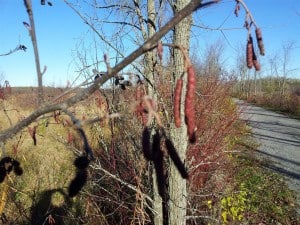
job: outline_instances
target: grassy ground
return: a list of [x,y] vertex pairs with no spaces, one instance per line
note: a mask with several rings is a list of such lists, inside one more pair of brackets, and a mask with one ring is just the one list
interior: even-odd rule
[[236,185],[238,195],[244,194],[245,201],[239,201],[243,210],[243,220],[247,224],[300,224],[300,218],[296,211],[297,206],[294,192],[290,190],[285,182],[283,177],[264,168],[265,162],[258,160],[255,156],[255,143],[248,141],[243,141],[239,146],[243,153],[234,156],[235,168],[235,172],[234,181]]
[[[295,193],[289,189],[283,177],[268,170],[263,166],[266,162],[258,160],[255,156],[256,143],[245,137],[241,140],[237,140],[236,152],[230,153],[229,160],[230,165],[227,166],[227,170],[216,171],[215,176],[219,178],[230,177],[226,179],[222,179],[223,187],[219,192],[203,191],[202,195],[207,197],[202,201],[200,209],[202,210],[202,218],[201,222],[193,224],[228,225],[251,225],[255,224],[264,225],[296,225],[300,224],[300,216],[297,212],[296,197]],[[212,185],[216,183],[215,178]]]
[[[36,137],[38,145],[34,145],[33,140],[30,135],[27,127],[6,143],[1,152],[1,158],[6,157],[10,157],[19,162],[23,171],[22,176],[17,176],[11,172],[0,185],[0,194],[1,198],[0,205],[0,223],[7,224],[36,224],[37,221],[41,222],[38,218],[47,213],[52,214],[56,211],[65,211],[63,212],[55,212],[63,215],[72,212],[76,201],[70,204],[70,200],[67,196],[69,184],[74,177],[76,170],[73,164],[75,157],[74,151],[72,151],[71,145],[67,145],[67,135],[68,129],[61,124],[56,123],[51,113],[49,118],[42,118],[30,125],[31,128],[37,126]],[[21,100],[13,97],[1,102],[0,119],[0,129],[4,130],[29,114],[33,109],[29,104],[24,108],[17,103]],[[68,212],[63,210],[68,206]]]

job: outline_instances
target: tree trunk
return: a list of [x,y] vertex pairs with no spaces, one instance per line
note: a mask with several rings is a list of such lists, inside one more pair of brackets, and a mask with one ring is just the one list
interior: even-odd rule
[[[163,200],[159,194],[156,175],[155,167],[153,165],[152,169],[153,169],[152,177],[153,183],[152,182],[153,189],[152,187],[153,195],[153,209],[155,212],[153,216],[153,221],[155,225],[162,225],[164,224],[163,201]],[[152,97],[155,101],[157,99],[157,95],[156,95],[154,87],[155,79],[154,75],[155,67],[155,50],[145,53],[144,63],[145,75],[150,83],[147,86],[148,95]],[[147,23],[147,35],[143,35],[146,42],[146,37],[149,38],[155,34],[155,29],[154,25],[157,18],[156,17],[155,4],[154,0],[148,0],[147,3],[148,25]],[[145,31],[144,34],[146,33]]]
[[[153,87],[154,85],[154,79],[155,55],[155,51],[153,50],[154,51],[149,51],[146,53],[145,54],[145,75],[150,83],[152,84],[150,85],[148,85],[148,95],[155,98],[154,93],[155,95]],[[148,33],[147,38],[149,38],[155,34],[155,27],[152,25],[155,24],[156,16],[155,9],[154,0],[148,0],[147,3],[147,8],[148,20],[147,29]]]
[[[175,165],[171,161],[169,171],[169,225],[182,225],[186,224],[186,215],[187,197],[186,180],[182,179]],[[178,154],[182,161],[185,162],[187,147],[188,146],[187,131],[186,125],[183,123],[180,129],[173,126],[171,130],[171,137],[178,152]],[[175,26],[174,30],[174,34],[173,41],[175,45],[179,45],[185,47],[183,48],[189,49],[190,31],[191,27],[192,17],[190,16]],[[174,85],[176,80],[176,79],[180,77],[185,70],[184,66],[184,62],[182,54],[179,50],[175,49],[173,58],[174,66]],[[184,81],[181,99],[181,118],[184,118],[184,99],[186,91],[186,76],[184,76]],[[175,10],[176,12],[183,8],[190,0],[176,0],[175,3]]]

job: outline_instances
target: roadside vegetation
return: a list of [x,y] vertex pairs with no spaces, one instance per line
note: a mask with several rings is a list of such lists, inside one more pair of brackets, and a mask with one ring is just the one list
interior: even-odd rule
[[248,70],[244,58],[241,54],[237,56],[237,66],[235,74],[235,84],[232,90],[232,94],[233,96],[272,110],[278,111],[299,119],[300,117],[300,89],[299,68],[294,68],[291,64],[293,58],[293,54],[296,49],[295,42],[289,41],[282,44],[282,45],[276,54],[268,55],[267,63],[264,63],[264,72],[258,71],[253,72]]
[[[124,90],[118,89],[113,92],[107,89],[72,108],[78,117],[86,119],[105,112],[107,106],[103,99],[103,94],[110,99],[116,99],[114,104],[125,117],[116,119],[113,123],[108,120],[85,126],[88,138],[97,158],[88,168],[88,179],[82,191],[74,198],[69,198],[68,191],[71,182],[78,172],[74,164],[81,152],[82,146],[69,120],[65,115],[49,114],[30,127],[37,126],[36,147],[28,129],[23,130],[20,134],[6,144],[6,154],[18,160],[23,170],[23,176],[9,175],[1,185],[1,220],[8,224],[39,224],[43,221],[55,221],[61,224],[128,224],[134,219],[146,222],[152,220],[147,196],[151,196],[151,170],[141,151],[140,132],[143,128],[142,121],[137,117],[130,118],[130,101],[127,106],[119,103],[134,98],[137,86]],[[295,209],[296,205],[293,193],[289,190],[281,177],[268,171],[254,155],[255,144],[247,140],[248,128],[238,118],[238,111],[230,96],[231,85],[213,77],[207,77],[199,70],[200,77],[197,88],[203,93],[197,97],[197,126],[200,139],[198,144],[190,146],[188,151],[189,169],[188,193],[189,197],[187,224],[299,224]],[[12,88],[12,93],[6,99],[1,101],[3,109],[1,113],[1,130],[8,126],[10,121],[15,122],[28,114],[34,105],[36,94],[31,88]],[[57,88],[46,88],[44,92],[57,96],[62,90]],[[166,87],[162,89],[164,94],[168,93]]]
[[269,162],[255,157],[255,152],[256,144],[252,142],[249,138],[245,139],[243,138],[237,147],[241,150],[241,154],[237,154],[235,157],[235,170],[234,181],[237,185],[237,191],[234,197],[238,203],[227,208],[231,214],[231,219],[233,214],[231,207],[235,207],[237,209],[241,208],[243,212],[243,219],[246,224],[299,224],[300,220],[299,214],[297,214],[297,208],[299,211],[299,206],[297,205],[295,193],[289,189],[282,176],[267,169],[265,166]]
[[300,79],[286,79],[284,82],[282,78],[271,77],[267,77],[254,80],[250,80],[237,82],[234,91],[233,95],[238,98],[243,99],[250,103],[253,103],[266,108],[284,113],[296,118],[300,119]]

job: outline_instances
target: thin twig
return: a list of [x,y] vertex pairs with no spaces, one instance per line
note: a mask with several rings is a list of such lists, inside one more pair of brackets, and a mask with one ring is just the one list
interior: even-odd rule
[[10,51],[6,53],[0,54],[0,56],[7,56],[17,51],[21,50],[26,51],[27,47],[26,49],[26,46],[22,45],[18,45],[15,49],[11,50]]
[[246,12],[246,14],[249,18],[253,24],[256,28],[258,27],[256,23],[252,14],[245,3],[244,2],[243,0],[235,0],[242,5]]
[[106,75],[99,78],[89,87],[76,94],[76,95],[67,99],[61,103],[42,106],[33,112],[27,117],[23,120],[18,123],[14,126],[0,132],[0,142],[6,141],[8,139],[14,136],[18,132],[42,115],[56,110],[60,110],[64,108],[68,108],[76,103],[85,99],[98,89],[102,85],[135,60],[146,52],[152,50],[159,40],[173,28],[177,24],[182,20],[189,15],[194,11],[200,8],[206,7],[210,5],[215,3],[215,1],[211,1],[203,4],[201,4],[201,0],[193,0],[181,10],[164,26],[150,38],[141,46],[138,48],[117,65],[111,69],[111,71]]
[[[96,170],[99,170],[103,172],[110,177],[124,185],[130,189],[136,192],[141,190],[137,190],[137,188],[133,185],[129,183],[128,183],[120,178],[116,175],[113,174],[101,167],[101,165],[97,164],[99,165],[90,165],[90,167]],[[146,198],[146,199],[152,203],[153,203],[153,201],[151,197],[146,194],[142,193],[141,194],[142,196]]]

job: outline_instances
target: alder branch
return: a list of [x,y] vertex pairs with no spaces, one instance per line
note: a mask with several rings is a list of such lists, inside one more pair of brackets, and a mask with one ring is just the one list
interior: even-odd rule
[[138,29],[136,30],[141,30],[141,28],[134,24],[122,21],[111,21],[101,20],[100,22],[108,24],[115,24],[128,26]]
[[94,7],[98,9],[102,9],[117,8],[126,8],[132,10],[133,10],[133,8],[127,5],[115,4],[106,6],[101,6],[95,5]]
[[37,119],[39,117],[47,113],[52,112],[56,110],[59,110],[63,108],[63,104],[57,104],[53,105],[48,105],[44,107],[42,107],[38,109],[32,113],[27,117],[13,126],[0,132],[0,143],[5,141],[10,138],[11,138],[17,133]]
[[193,27],[195,27],[207,30],[214,31],[225,31],[238,30],[242,30],[245,29],[241,27],[223,28],[217,27],[213,27],[202,25],[192,24]]
[[12,137],[17,133],[41,116],[47,113],[67,108],[85,99],[98,89],[102,85],[107,81],[115,76],[119,72],[138,58],[148,51],[152,50],[156,46],[158,41],[166,34],[177,24],[182,20],[189,15],[194,11],[199,9],[210,5],[216,3],[216,1],[212,1],[202,4],[201,5],[201,0],[193,0],[181,10],[175,14],[173,18],[156,33],[150,38],[141,46],[139,47],[122,61],[114,67],[105,75],[96,80],[92,85],[78,93],[74,96],[67,99],[61,103],[57,104],[52,104],[39,107],[36,111],[32,112],[29,116],[12,127],[4,130],[0,132],[0,142],[3,142]]
[[236,0],[237,3],[240,3],[246,12],[246,16],[247,16],[249,17],[251,21],[257,29],[257,27],[258,27],[256,23],[252,14],[243,0]]
[[25,52],[26,52],[27,47],[23,45],[18,45],[15,49],[11,50],[10,51],[6,53],[0,54],[0,56],[7,56],[17,51],[22,50]]

